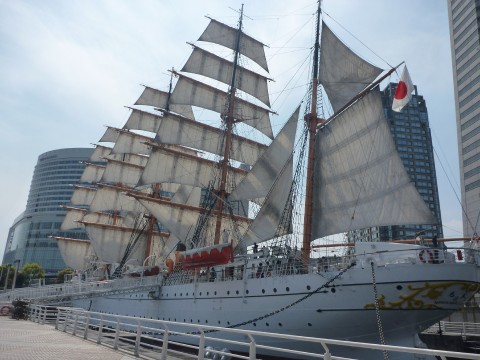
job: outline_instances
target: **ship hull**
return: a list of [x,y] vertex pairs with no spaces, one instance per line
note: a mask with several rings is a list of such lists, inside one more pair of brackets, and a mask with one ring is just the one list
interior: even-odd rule
[[[372,284],[372,268],[355,266],[337,278],[338,271],[234,280],[195,282],[175,285],[160,285],[156,291],[141,291],[105,296],[92,296],[75,300],[73,305],[94,311],[172,321],[289,334],[322,338],[379,343],[379,325],[376,314],[375,293],[379,303],[381,323],[386,345],[416,346],[415,336],[419,332],[447,316],[460,307],[478,288],[477,267],[472,264],[427,264],[414,266],[406,264],[395,264],[373,268],[377,287]],[[269,342],[258,338],[257,343],[272,346],[294,348],[298,346],[304,351],[320,351],[318,345],[287,343],[283,340]],[[384,358],[380,352],[361,353],[346,348],[334,350],[333,354],[358,358]],[[232,339],[233,335],[219,332],[208,336]],[[188,337],[173,336],[176,341],[191,342]],[[246,347],[240,348],[231,347],[231,351],[247,351]],[[412,357],[390,354],[391,359]],[[336,279],[326,287],[325,284],[332,278]]]

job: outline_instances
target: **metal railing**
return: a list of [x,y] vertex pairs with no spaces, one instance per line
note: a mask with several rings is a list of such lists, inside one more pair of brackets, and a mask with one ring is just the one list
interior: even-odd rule
[[[102,293],[112,291],[120,291],[127,292],[131,289],[137,289],[141,287],[184,284],[194,282],[211,281],[208,273],[203,277],[194,271],[182,271],[174,272],[168,276],[161,274],[156,276],[128,277],[113,280],[95,281],[79,281],[63,284],[43,286],[38,288],[22,288],[0,294],[0,301],[6,301],[10,302],[16,299],[51,299]],[[453,263],[457,262],[480,263],[480,253],[477,249],[455,248],[448,248],[448,250],[427,247],[417,248],[419,247],[402,250],[381,251],[330,258],[320,258],[308,268],[307,272],[325,272],[340,271],[354,262],[363,267],[367,266],[372,260],[379,266],[390,264],[407,263],[420,266],[430,265],[437,266],[442,263]],[[250,254],[247,256],[266,262],[259,273],[259,267],[247,266],[248,262],[237,264],[235,269],[227,265],[223,267],[218,267],[214,281],[227,281],[244,278],[278,276],[294,274],[306,270],[300,265],[273,261],[271,257],[265,256],[261,259],[260,255]],[[227,269],[232,271],[232,276],[227,276]],[[243,268],[240,272],[238,268]]]
[[463,337],[468,336],[480,336],[480,323],[462,322],[453,322],[441,321],[422,332],[432,334],[459,335]]
[[[206,353],[224,355],[232,359],[257,360],[257,354],[267,350],[275,353],[282,357],[288,357],[292,355],[306,359],[313,358],[320,358],[330,360],[346,360],[346,358],[335,356],[331,351],[332,347],[352,347],[359,350],[364,349],[409,354],[436,356],[442,359],[450,358],[467,359],[478,359],[478,354],[472,354],[456,352],[394,346],[317,338],[225,328],[213,326],[201,325],[106,314],[71,308],[54,308],[48,306],[30,305],[30,319],[41,324],[51,323],[55,325],[55,329],[119,350],[124,351],[140,358],[157,359],[166,360],[168,355],[201,360],[206,359]],[[315,353],[291,349],[268,346],[260,344],[261,340],[270,340],[294,341],[298,343],[316,343],[321,350]],[[210,336],[213,331],[217,335],[236,334],[238,339],[246,340],[228,340]],[[241,354],[237,353],[233,354],[226,349],[233,346],[244,349]],[[184,338],[188,337],[192,346],[174,340],[178,336]],[[219,344],[222,349],[205,347],[207,343]]]

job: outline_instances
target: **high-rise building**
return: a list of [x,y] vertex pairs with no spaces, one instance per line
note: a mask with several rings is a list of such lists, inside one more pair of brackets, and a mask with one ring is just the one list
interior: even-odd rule
[[382,100],[385,114],[390,124],[391,131],[398,152],[404,164],[406,170],[421,196],[436,218],[438,225],[421,225],[383,226],[353,231],[348,233],[349,241],[385,241],[403,239],[412,239],[419,234],[429,238],[434,236],[443,237],[441,214],[432,143],[427,108],[423,96],[418,95],[416,86],[411,101],[399,112],[392,111],[393,96],[397,87],[397,83],[390,83],[382,92]]
[[476,231],[475,227],[480,210],[480,0],[448,0],[450,35],[452,58],[457,130],[462,201],[463,213],[463,235],[470,237]]
[[69,204],[74,189],[71,185],[79,182],[85,166],[81,161],[87,161],[94,149],[74,148],[69,148],[50,151],[40,155],[35,168],[25,211],[17,217],[9,230],[3,263],[12,263],[20,261],[19,268],[23,267],[27,263],[37,262],[45,269],[47,277],[54,277],[65,265],[55,240],[49,237],[53,235],[66,237],[87,238],[83,230],[75,230],[64,232],[59,230],[67,211],[60,206]]

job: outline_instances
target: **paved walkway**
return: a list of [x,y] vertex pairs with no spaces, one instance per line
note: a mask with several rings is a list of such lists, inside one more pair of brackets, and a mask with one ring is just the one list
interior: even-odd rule
[[58,331],[51,325],[41,325],[30,321],[20,320],[13,320],[5,316],[0,316],[0,359],[5,360],[62,360],[66,359],[73,360],[87,360],[91,359],[112,360],[124,360],[139,359],[132,356],[86,340]]

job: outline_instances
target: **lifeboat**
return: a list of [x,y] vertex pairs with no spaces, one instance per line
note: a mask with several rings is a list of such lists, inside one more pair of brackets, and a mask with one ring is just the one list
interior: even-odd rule
[[179,254],[179,261],[182,265],[184,269],[190,269],[200,267],[220,265],[228,263],[229,261],[233,261],[233,249],[232,244],[220,244],[216,245],[184,251]]

